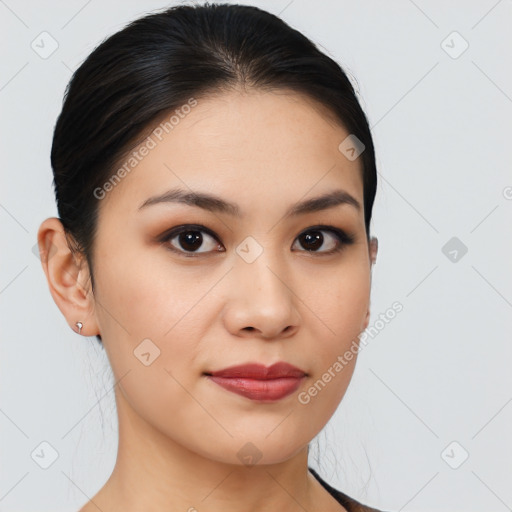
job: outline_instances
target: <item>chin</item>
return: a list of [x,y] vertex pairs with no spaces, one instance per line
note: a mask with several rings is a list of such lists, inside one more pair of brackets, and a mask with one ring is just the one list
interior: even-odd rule
[[[305,438],[303,434],[295,438],[290,436],[290,432],[283,427],[278,427],[272,434],[272,429],[268,429],[251,432],[247,430],[242,436],[235,435],[225,442],[218,441],[216,450],[212,452],[210,445],[206,451],[202,453],[203,456],[215,461],[232,465],[251,467],[257,465],[270,465],[282,463],[290,459],[307,447],[311,439]],[[276,432],[281,428],[283,428],[281,433]],[[276,424],[271,428],[276,428]]]

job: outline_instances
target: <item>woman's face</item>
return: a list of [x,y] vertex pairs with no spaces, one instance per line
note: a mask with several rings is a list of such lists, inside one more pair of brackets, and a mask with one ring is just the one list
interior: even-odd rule
[[[242,465],[244,455],[255,455],[263,465],[286,460],[305,447],[325,425],[342,399],[354,370],[355,358],[339,362],[368,324],[371,264],[364,223],[363,190],[360,159],[348,158],[338,147],[350,134],[327,117],[323,108],[298,94],[279,92],[228,93],[191,102],[166,128],[157,128],[136,152],[137,163],[122,160],[116,170],[128,162],[115,185],[105,186],[94,250],[95,269],[94,318],[105,347],[117,382],[120,420],[133,422],[209,459]],[[253,362],[268,366],[282,360],[306,372],[295,391],[281,399],[250,398],[223,388],[205,374],[228,367]],[[311,204],[309,200],[334,193],[349,194],[360,206],[341,201]],[[354,238],[351,244],[337,238],[336,229]],[[168,193],[171,200],[152,200]],[[184,226],[182,235],[173,228]],[[187,202],[176,199],[190,195]]]

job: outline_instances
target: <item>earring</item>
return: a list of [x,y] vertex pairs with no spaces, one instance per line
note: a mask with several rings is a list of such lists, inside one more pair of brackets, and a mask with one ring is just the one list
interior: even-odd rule
[[81,334],[82,326],[83,328],[83,323],[81,322],[76,322],[75,326],[76,325],[78,329],[78,334]]

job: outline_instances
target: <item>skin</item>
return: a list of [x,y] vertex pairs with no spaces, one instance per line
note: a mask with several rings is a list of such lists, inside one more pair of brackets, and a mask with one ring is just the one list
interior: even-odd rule
[[[335,411],[347,390],[356,362],[355,356],[308,404],[301,404],[296,397],[315,383],[369,324],[371,271],[378,247],[366,239],[360,157],[351,162],[337,148],[349,134],[324,107],[295,92],[231,91],[202,99],[147,156],[100,201],[99,225],[94,248],[95,293],[91,290],[87,264],[69,251],[60,220],[50,217],[40,225],[38,240],[50,293],[72,329],[81,320],[85,337],[100,334],[116,379],[115,395],[119,421],[118,455],[113,473],[102,489],[82,508],[82,512],[123,510],[236,512],[277,511],[344,511],[307,470],[308,443],[320,432]],[[269,365],[281,360],[295,365],[308,373],[296,392],[274,403],[257,402],[227,391],[202,374],[248,361]],[[146,199],[176,187],[212,193],[239,205],[243,218],[172,202],[137,209]],[[342,188],[359,201],[361,209],[345,204],[295,217],[283,216],[291,204]],[[178,237],[163,243],[157,238],[172,227],[194,223],[211,229],[218,240],[205,235],[196,257],[182,256],[190,246],[180,245]],[[355,236],[354,243],[331,255],[321,254],[336,246],[336,235],[323,231],[324,243],[313,253],[297,238],[304,230],[319,224],[334,226]],[[236,247],[250,235],[262,246],[263,253],[250,264],[237,254]],[[150,338],[161,353],[148,367],[133,355],[142,340]],[[262,456],[254,466],[245,465],[237,453],[250,441]],[[52,246],[55,254],[45,257]]]

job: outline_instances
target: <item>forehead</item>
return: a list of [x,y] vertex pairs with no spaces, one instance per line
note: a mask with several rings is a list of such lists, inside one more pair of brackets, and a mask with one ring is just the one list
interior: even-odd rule
[[116,165],[113,174],[124,167],[123,177],[108,192],[100,207],[104,209],[121,209],[126,213],[136,210],[147,197],[173,187],[214,192],[227,197],[241,204],[255,205],[273,200],[288,204],[301,198],[310,192],[314,194],[341,187],[362,202],[363,192],[360,159],[349,161],[337,147],[350,134],[326,107],[306,96],[285,90],[272,91],[226,92],[195,98],[180,110],[166,113],[150,127],[141,143]]

